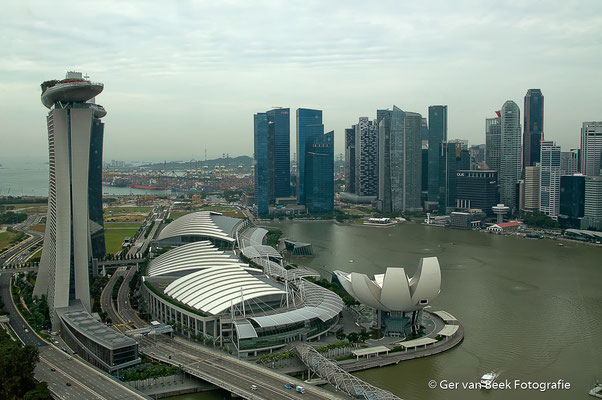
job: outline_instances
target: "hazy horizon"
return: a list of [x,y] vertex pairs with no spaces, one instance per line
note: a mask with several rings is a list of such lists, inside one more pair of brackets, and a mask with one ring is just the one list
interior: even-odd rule
[[300,108],[321,108],[326,131],[335,130],[335,154],[344,152],[344,130],[363,116],[376,118],[376,109],[397,107],[427,116],[428,105],[448,104],[448,139],[468,139],[471,145],[485,143],[485,118],[492,118],[506,100],[514,100],[523,111],[523,98],[529,88],[540,88],[545,98],[544,132],[546,140],[556,141],[564,151],[579,146],[581,122],[602,120],[602,85],[599,66],[602,58],[602,3],[595,1],[547,1],[530,4],[463,1],[455,2],[435,1],[425,5],[387,1],[376,5],[360,2],[328,3],[309,1],[286,3],[262,2],[135,2],[36,2],[4,4],[0,40],[5,55],[0,63],[0,127],[2,135],[1,157],[47,157],[46,108],[40,103],[41,81],[63,78],[67,70],[83,71],[106,86],[97,99],[109,112],[105,118],[104,159],[157,161],[198,160],[216,158],[227,152],[231,156],[253,155],[253,114],[279,106],[291,108],[291,157],[295,152],[295,109]]

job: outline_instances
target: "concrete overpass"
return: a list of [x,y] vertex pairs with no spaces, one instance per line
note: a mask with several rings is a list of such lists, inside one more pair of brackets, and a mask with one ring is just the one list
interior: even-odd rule
[[[181,367],[185,372],[227,390],[235,395],[246,399],[267,400],[288,400],[297,396],[293,389],[286,389],[284,385],[289,384],[303,386],[306,390],[302,398],[314,400],[336,400],[349,399],[342,394],[331,392],[324,389],[306,384],[299,380],[233,357],[222,352],[191,343],[179,338],[171,339],[165,337],[153,338],[144,337],[138,339],[141,352],[153,359]],[[256,385],[256,389],[252,389],[252,385]]]

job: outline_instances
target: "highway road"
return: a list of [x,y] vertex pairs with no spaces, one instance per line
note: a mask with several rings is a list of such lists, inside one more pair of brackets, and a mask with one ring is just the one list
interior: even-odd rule
[[117,314],[136,328],[142,328],[149,325],[139,317],[137,312],[132,308],[129,299],[129,295],[130,291],[129,287],[129,283],[136,272],[136,267],[131,266],[129,269],[119,289],[117,299]]
[[40,350],[40,362],[36,367],[35,373],[36,379],[45,381],[49,383],[49,388],[61,398],[66,400],[95,399],[146,399],[147,397],[139,394],[119,383],[110,377],[79,360],[49,346]]
[[[101,372],[93,368],[55,347],[48,345],[37,336],[26,324],[16,310],[10,298],[9,285],[11,274],[6,272],[0,275],[0,291],[5,305],[5,309],[9,314],[11,327],[23,343],[36,346],[39,342],[40,360],[35,369],[35,379],[48,382],[50,390],[62,399],[144,399],[148,398],[133,391]],[[71,383],[71,386],[67,386],[67,382]]]
[[114,286],[120,276],[125,278],[127,271],[125,267],[118,267],[115,271],[107,283],[101,294],[100,303],[101,301],[101,307],[111,320],[114,329],[115,329],[122,333],[128,330],[127,326],[128,321],[119,314],[116,309],[112,297]]
[[167,212],[162,206],[155,206],[152,211],[150,211],[146,219],[146,225],[150,224],[154,222],[150,232],[145,238],[143,237],[146,229],[141,230],[139,237],[135,238],[136,242],[130,249],[127,254],[132,257],[138,254],[143,254],[150,245],[156,234],[159,227],[164,219]]
[[[4,303],[4,308],[8,313],[11,328],[23,344],[38,346],[40,360],[35,369],[34,375],[37,380],[47,382],[52,393],[58,398],[67,400],[92,399],[122,400],[149,399],[149,397],[137,392],[122,384],[113,378],[81,361],[64,351],[41,340],[26,323],[16,309],[12,301],[10,293],[10,281],[13,274],[18,271],[12,269],[0,271],[0,294]],[[1,268],[15,255],[32,245],[32,241],[41,241],[42,235],[37,232],[27,231],[34,238],[22,242],[7,251],[0,259]],[[15,228],[22,230],[38,219],[30,218]]]
[[[237,395],[247,399],[286,400],[293,398],[323,400],[346,399],[343,395],[329,392],[323,389],[306,384],[298,380],[267,369],[235,358],[213,350],[189,344],[182,340],[176,341],[166,337],[152,339],[146,338],[138,338],[141,351],[153,358],[174,365],[181,366],[186,372],[223,388]],[[294,386],[301,385],[307,390],[304,394],[297,393],[291,389],[287,389],[283,386],[289,383]],[[255,390],[251,389],[252,384],[256,386]]]

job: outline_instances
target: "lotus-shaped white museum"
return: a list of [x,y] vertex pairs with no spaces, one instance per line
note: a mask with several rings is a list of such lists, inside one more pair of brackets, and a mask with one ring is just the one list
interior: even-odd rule
[[420,311],[439,295],[441,282],[441,272],[437,257],[429,257],[421,259],[416,273],[410,278],[406,273],[404,268],[389,267],[384,274],[375,275],[373,280],[363,273],[334,271],[334,273],[345,290],[360,303],[367,305],[377,310],[395,313],[402,312]]

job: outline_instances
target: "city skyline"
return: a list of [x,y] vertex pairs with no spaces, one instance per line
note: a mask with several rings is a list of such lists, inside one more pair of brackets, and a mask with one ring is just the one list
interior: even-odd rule
[[[428,105],[448,104],[448,138],[468,139],[471,144],[485,143],[484,121],[508,99],[522,106],[526,90],[539,87],[545,95],[545,137],[566,149],[578,147],[581,122],[599,120],[600,95],[598,73],[600,27],[595,16],[602,5],[592,2],[553,2],[547,7],[532,5],[507,5],[502,9],[486,4],[461,3],[448,5],[389,7],[385,17],[381,9],[360,4],[326,5],[315,3],[292,4],[287,7],[257,7],[241,3],[227,6],[195,4],[146,4],[110,5],[91,12],[86,4],[63,7],[42,3],[24,5],[8,4],[1,30],[6,57],[0,67],[0,98],[5,106],[0,113],[1,128],[4,134],[0,158],[19,154],[44,158],[46,150],[40,134],[44,129],[43,122],[29,116],[39,113],[39,82],[50,76],[60,78],[65,69],[86,71],[115,89],[103,102],[113,111],[109,117],[112,132],[105,143],[106,159],[151,160],[198,159],[218,157],[228,146],[230,156],[253,154],[248,115],[274,106],[322,109],[329,117],[329,127],[335,131],[335,153],[344,153],[344,129],[360,115],[373,119],[376,110],[392,103],[427,116]],[[55,50],[69,46],[70,60]],[[399,38],[408,44],[401,52],[397,45]],[[46,26],[63,26],[50,34]],[[274,83],[268,87],[263,83],[269,75]],[[127,111],[135,101],[138,113]],[[71,40],[74,36],[81,38],[82,45]],[[226,119],[227,124],[211,122]],[[279,35],[278,43],[270,38]]]

